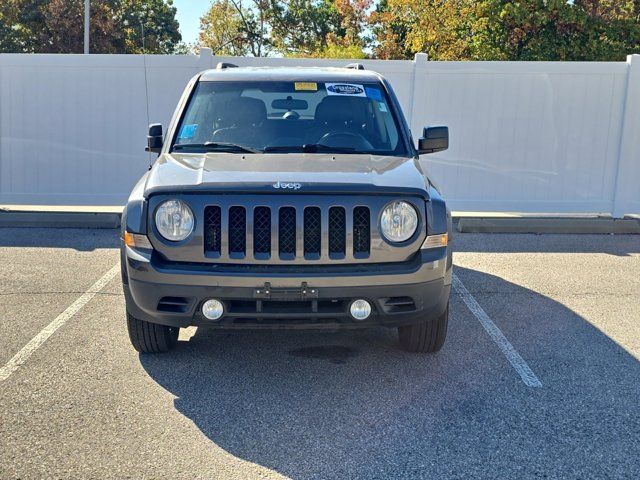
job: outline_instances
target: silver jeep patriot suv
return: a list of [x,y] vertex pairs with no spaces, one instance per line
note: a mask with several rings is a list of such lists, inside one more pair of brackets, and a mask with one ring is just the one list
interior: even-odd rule
[[195,76],[184,91],[164,137],[161,124],[150,125],[147,150],[160,154],[151,168],[134,187],[123,214],[121,262],[130,341],[139,352],[166,352],[176,344],[179,328],[196,325],[220,329],[348,329],[379,326],[398,328],[400,347],[411,352],[438,352],[446,337],[452,269],[450,215],[443,198],[419,163],[419,156],[448,148],[448,128],[443,126],[424,128],[416,149],[392,87],[382,76],[355,63],[344,68],[239,68],[225,63]]

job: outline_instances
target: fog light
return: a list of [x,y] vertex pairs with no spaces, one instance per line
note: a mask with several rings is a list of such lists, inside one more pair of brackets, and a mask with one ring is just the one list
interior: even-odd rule
[[202,312],[205,317],[210,320],[218,320],[222,316],[224,312],[224,308],[222,303],[219,300],[213,299],[205,301],[202,307]]
[[367,300],[360,299],[353,302],[350,307],[350,312],[352,316],[356,320],[364,320],[370,316],[372,309],[370,304]]

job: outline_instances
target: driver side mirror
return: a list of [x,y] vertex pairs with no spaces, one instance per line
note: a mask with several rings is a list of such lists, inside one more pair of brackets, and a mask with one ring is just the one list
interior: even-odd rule
[[163,143],[162,124],[150,124],[149,126],[147,140],[147,146],[144,151],[151,152],[160,153]]
[[436,126],[432,127],[425,127],[423,130],[423,134],[418,143],[418,154],[428,154],[443,151],[448,149],[449,141],[449,132],[447,126]]

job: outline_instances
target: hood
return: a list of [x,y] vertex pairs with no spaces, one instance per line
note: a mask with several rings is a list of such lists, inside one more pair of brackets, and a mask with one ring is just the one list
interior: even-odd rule
[[204,154],[182,153],[163,154],[157,160],[148,175],[145,191],[145,197],[157,193],[188,192],[212,192],[217,191],[251,193],[275,193],[280,192],[305,194],[314,193],[363,193],[369,192],[384,193],[413,193],[426,197],[425,177],[417,160],[405,157],[343,154],[292,153],[282,154],[234,154],[217,152]]

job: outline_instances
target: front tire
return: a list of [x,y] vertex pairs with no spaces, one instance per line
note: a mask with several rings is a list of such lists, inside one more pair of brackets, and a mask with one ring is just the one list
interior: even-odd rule
[[414,324],[398,327],[398,334],[401,348],[407,352],[422,353],[433,353],[439,351],[443,345],[447,334],[449,303],[442,315],[432,320],[426,320]]
[[156,324],[137,319],[127,313],[127,323],[130,341],[133,346],[138,352],[145,353],[158,353],[170,351],[176,345],[179,332],[178,328]]

